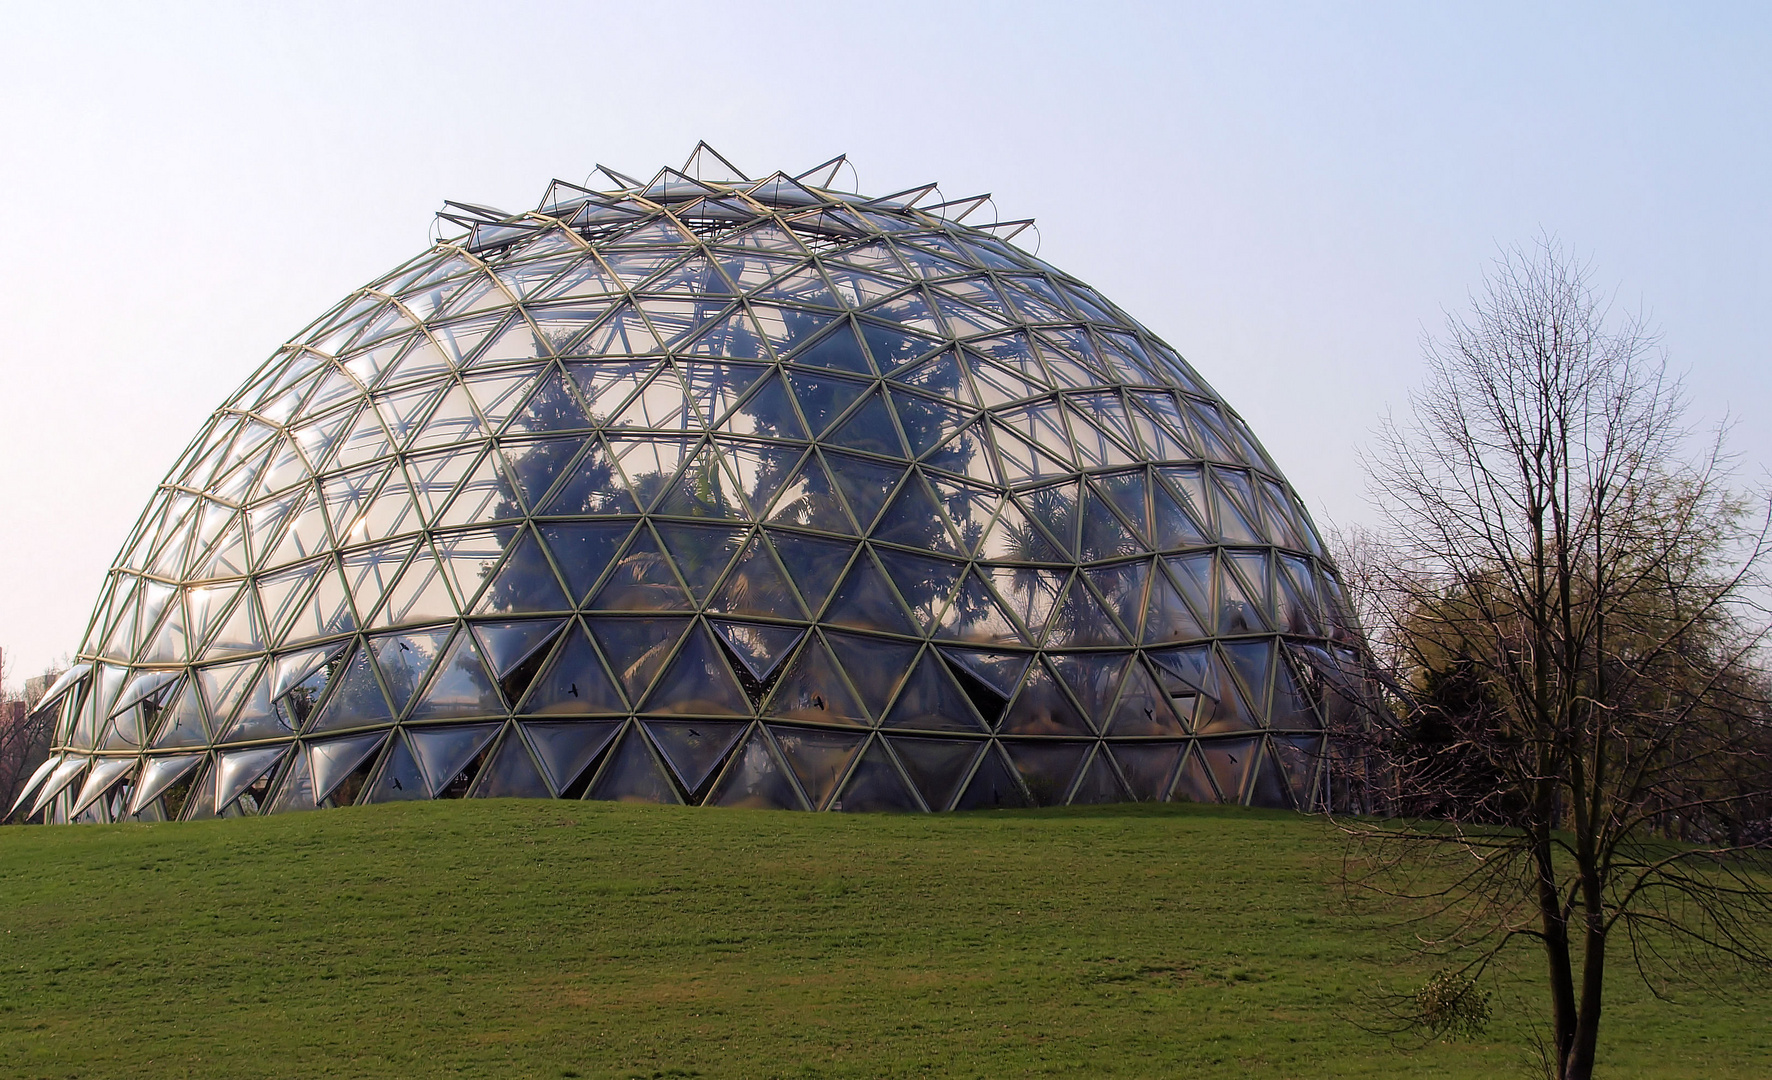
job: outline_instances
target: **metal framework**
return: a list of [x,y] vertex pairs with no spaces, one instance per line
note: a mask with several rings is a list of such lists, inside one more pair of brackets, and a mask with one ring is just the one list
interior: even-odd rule
[[606,168],[607,190],[554,181],[537,210],[517,215],[452,201],[438,219],[462,231],[355,293],[277,352],[210,418],[154,495],[104,584],[76,665],[39,706],[57,710],[55,749],[10,812],[15,821],[191,818],[459,795],[621,799],[834,810],[933,810],[1170,798],[1319,808],[1330,786],[1323,734],[1356,639],[1309,516],[1244,424],[1176,353],[1091,289],[1006,242],[1025,222],[965,225],[988,196],[918,206],[934,185],[874,200],[829,189],[845,160],[753,181],[703,145],[684,167],[641,182]]

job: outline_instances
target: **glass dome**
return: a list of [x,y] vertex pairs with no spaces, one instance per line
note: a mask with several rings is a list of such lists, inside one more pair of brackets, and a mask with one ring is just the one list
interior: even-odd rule
[[1176,353],[1090,288],[1008,242],[1028,222],[967,226],[982,198],[927,205],[933,187],[873,200],[831,189],[841,158],[806,174],[750,180],[703,146],[687,166],[642,183],[607,169],[606,191],[554,181],[537,211],[514,215],[453,202],[438,217],[454,235],[356,292],[277,352],[211,416],[154,495],[104,583],[76,664],[40,706],[59,709],[54,748],[11,815],[48,821],[187,818],[462,795],[621,799],[821,810],[922,810],[1175,799],[1318,808],[1332,784],[1323,743],[1353,639],[1339,587],[1301,504],[1243,423]]

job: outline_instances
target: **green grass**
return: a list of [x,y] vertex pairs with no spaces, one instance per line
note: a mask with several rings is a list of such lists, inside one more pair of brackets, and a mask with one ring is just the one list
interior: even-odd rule
[[[503,800],[407,804],[195,824],[0,829],[0,1074],[9,1077],[443,1077],[910,1076],[1485,1077],[1522,1075],[1536,989],[1530,953],[1498,996],[1496,1021],[1482,1041],[1398,1046],[1355,1025],[1371,988],[1418,986],[1432,971],[1384,915],[1345,898],[1336,884],[1343,844],[1323,822],[1277,813],[1176,806],[894,818]],[[1762,1077],[1772,1073],[1772,994],[1670,1006],[1650,1000],[1618,964],[1603,1034],[1603,1075],[1619,1077]]]

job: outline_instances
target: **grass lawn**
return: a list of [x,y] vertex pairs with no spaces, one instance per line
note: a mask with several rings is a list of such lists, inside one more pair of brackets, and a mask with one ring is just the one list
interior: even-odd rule
[[[8,1077],[858,1077],[862,1076],[1523,1077],[1538,984],[1534,957],[1522,951],[1483,1041],[1398,1046],[1353,1024],[1371,988],[1418,986],[1431,972],[1381,912],[1345,898],[1336,883],[1343,843],[1325,823],[1284,813],[1178,806],[924,816],[841,815],[525,801],[396,804],[263,818],[176,824],[0,829],[0,1075]],[[1619,960],[1602,1035],[1602,1075],[1631,1078],[1772,1076],[1772,993],[1744,989],[1735,1001],[1654,1002]]]

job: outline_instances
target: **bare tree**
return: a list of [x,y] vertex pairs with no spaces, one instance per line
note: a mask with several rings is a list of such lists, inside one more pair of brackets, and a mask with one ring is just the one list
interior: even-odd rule
[[1719,972],[1718,961],[1772,968],[1772,887],[1765,875],[1768,690],[1757,663],[1769,626],[1755,600],[1768,547],[1767,519],[1732,489],[1721,434],[1693,455],[1682,388],[1640,319],[1613,317],[1591,287],[1589,273],[1548,238],[1500,258],[1470,310],[1425,344],[1428,375],[1406,422],[1387,421],[1370,462],[1377,504],[1389,528],[1354,545],[1348,571],[1397,720],[1372,745],[1389,780],[1378,800],[1393,812],[1438,820],[1355,826],[1363,883],[1420,901],[1464,963],[1429,996],[1452,1013],[1486,967],[1509,943],[1526,938],[1540,946],[1550,974],[1547,1073],[1568,1080],[1592,1076],[1609,946],[1624,943],[1638,972]]

